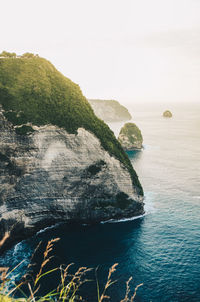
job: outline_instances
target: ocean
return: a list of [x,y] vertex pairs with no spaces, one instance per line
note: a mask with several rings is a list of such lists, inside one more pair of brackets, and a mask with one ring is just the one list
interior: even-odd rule
[[[62,225],[42,231],[33,237],[18,244],[0,258],[0,264],[12,267],[24,260],[18,272],[22,272],[28,263],[32,253],[41,239],[44,243],[51,239],[59,236],[60,240],[55,246],[55,255],[52,266],[63,264],[75,263],[74,269],[80,266],[98,267],[97,274],[100,287],[105,283],[109,269],[114,263],[118,263],[117,270],[113,275],[113,279],[119,280],[110,289],[111,301],[118,302],[124,297],[125,283],[132,275],[133,279],[130,284],[133,291],[137,284],[144,284],[138,289],[135,301],[142,302],[200,302],[200,296],[200,104],[173,104],[151,105],[134,104],[128,108],[133,117],[133,121],[138,125],[142,132],[144,140],[144,147],[142,151],[127,152],[141,182],[145,193],[145,215],[136,219],[124,220],[93,225]],[[88,302],[97,302],[96,281],[92,280],[87,286]],[[47,290],[51,287],[56,287],[58,281],[53,276],[45,285]],[[117,136],[123,123],[113,123],[109,125]],[[162,117],[162,112],[167,109],[171,110],[174,118],[168,119]]]

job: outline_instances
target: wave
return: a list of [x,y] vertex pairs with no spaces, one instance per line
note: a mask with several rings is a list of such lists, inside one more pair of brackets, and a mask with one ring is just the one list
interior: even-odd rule
[[142,148],[143,146],[142,151],[147,150],[158,150],[161,148],[157,145],[154,145],[144,144],[143,143]]
[[145,194],[144,199],[145,202],[144,207],[145,213],[141,215],[131,217],[127,218],[117,219],[111,219],[104,221],[101,222],[101,224],[110,223],[118,223],[131,221],[145,217],[147,215],[154,213],[156,210],[153,204],[153,193],[151,192],[149,192]]
[[200,199],[200,195],[198,195],[196,196],[191,197],[194,199]]
[[23,240],[7,251],[5,253],[1,258],[0,256],[0,266],[5,267],[9,267],[10,275],[9,274],[9,279],[6,286],[7,286],[7,290],[10,290],[13,286],[13,282],[15,282],[20,279],[22,275],[23,276],[30,262],[30,259],[33,251],[31,247],[27,244],[25,240]]
[[100,224],[111,223],[115,223],[126,222],[134,220],[141,218],[142,218],[147,215],[147,213],[143,213],[145,214],[140,215],[127,218],[117,219],[112,219],[100,222],[102,223]]
[[144,196],[144,204],[145,202],[144,207],[145,213],[150,214],[154,213],[155,211],[156,213],[156,209],[154,205],[154,193],[152,192],[146,192]]
[[62,224],[63,224],[61,221],[60,223],[56,223],[43,229],[39,230],[36,234],[37,235],[43,233],[48,230],[53,229],[57,227]]

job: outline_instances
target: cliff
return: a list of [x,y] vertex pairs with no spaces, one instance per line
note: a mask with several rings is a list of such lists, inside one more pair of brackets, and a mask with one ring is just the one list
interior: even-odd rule
[[46,227],[58,222],[74,221],[81,222],[96,222],[109,219],[135,216],[143,213],[143,191],[137,176],[128,158],[109,127],[96,117],[92,109],[82,94],[78,86],[62,75],[46,60],[39,58],[14,58],[10,59],[0,59],[0,188],[0,240],[8,230],[9,236],[2,247],[1,252],[15,242],[33,234],[42,228]]
[[112,100],[102,100],[94,99],[90,99],[88,100],[93,109],[95,113],[98,117],[106,122],[117,122],[130,120],[132,118],[131,115],[126,107],[122,106],[118,101]]

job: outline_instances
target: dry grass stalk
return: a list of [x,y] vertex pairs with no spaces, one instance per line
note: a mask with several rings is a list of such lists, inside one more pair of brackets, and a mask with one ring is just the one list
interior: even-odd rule
[[98,302],[101,302],[106,299],[110,299],[110,297],[105,294],[107,289],[113,284],[118,281],[114,280],[116,281],[112,281],[111,277],[114,272],[116,271],[116,266],[117,268],[118,263],[115,263],[109,270],[109,272],[106,284],[102,293],[100,297],[99,290],[99,286],[97,281]]
[[[86,282],[91,281],[85,277],[88,272],[92,270],[92,269],[85,267],[81,267],[77,270],[75,274],[70,274],[69,269],[73,264],[69,264],[66,268],[61,267],[53,269],[44,273],[43,271],[45,267],[52,257],[48,255],[52,250],[55,242],[57,242],[60,238],[56,238],[49,241],[43,254],[43,260],[38,273],[35,279],[32,279],[33,287],[31,287],[31,283],[26,279],[26,275],[24,276],[25,280],[17,285],[15,283],[13,287],[8,293],[5,285],[8,280],[8,277],[21,263],[17,265],[14,269],[9,272],[9,269],[6,267],[0,267],[1,279],[2,281],[0,287],[0,301],[1,297],[8,298],[7,302],[10,301],[20,301],[17,299],[18,300],[13,300],[11,296],[16,290],[20,290],[23,293],[20,287],[23,285],[27,284],[31,296],[20,300],[26,302],[33,302],[54,301],[61,302],[67,301],[72,302],[79,301],[83,301],[82,297],[77,294],[81,286]],[[41,285],[36,286],[39,281],[41,277],[53,272],[60,269],[61,277],[60,283],[56,290],[54,290],[42,297],[36,297],[36,293],[37,293]],[[118,263],[115,263],[109,270],[107,281],[104,287],[102,294],[100,296],[99,284],[96,276],[97,288],[98,302],[102,302],[111,298],[106,293],[107,289],[117,281],[112,281],[112,275],[116,270]],[[133,302],[136,296],[137,291],[139,287],[144,284],[140,284],[136,286],[133,296],[129,297],[130,293],[130,283],[133,278],[129,278],[129,279],[126,283],[126,293],[124,299],[119,302]],[[39,248],[41,242],[40,242],[35,251]],[[31,266],[29,264],[28,268]]]
[[31,296],[32,301],[35,302],[34,294],[31,287],[30,283],[28,281],[28,285]]
[[53,249],[53,247],[54,243],[60,240],[60,238],[56,238],[54,239],[53,239],[49,241],[48,242],[47,246],[44,252],[43,261],[41,265],[40,269],[37,275],[34,283],[34,287],[35,287],[42,275],[43,270],[45,266],[50,260],[54,256],[49,256],[49,254]]
[[130,286],[130,284],[129,286],[131,279],[132,281],[132,277],[130,277],[126,283],[126,291],[124,299],[119,302],[128,302],[129,300]]
[[40,241],[38,245],[36,247],[30,259],[30,262],[27,267],[27,271],[25,273],[22,277],[21,280],[24,280],[24,284],[27,280],[28,282],[33,281],[33,277],[32,275],[33,271],[34,270],[30,269],[38,264],[34,263],[33,264],[33,260],[36,253],[39,249],[42,243],[42,241]]
[[130,289],[130,283],[132,279],[132,277],[130,277],[128,281],[126,283],[126,291],[124,299],[119,302],[133,302],[136,296],[137,291],[139,287],[143,285],[143,283],[140,284],[135,287],[137,288],[135,288],[133,296],[132,295],[129,299]]
[[[73,302],[79,289],[82,285],[84,283],[90,281],[85,278],[86,273],[87,273],[92,270],[91,269],[84,267],[80,267],[74,275],[69,274],[68,271],[72,264],[69,264],[64,270],[62,267],[60,268],[61,272],[61,281],[57,289],[57,292],[59,292],[59,296],[58,301],[66,301],[66,299],[72,302]],[[78,296],[79,301],[82,301],[82,297]]]
[[4,287],[7,280],[7,273],[9,269],[8,267],[0,267],[0,269],[1,277],[0,277],[2,282],[1,283],[0,287],[0,291],[2,291]]
[[130,301],[133,302],[136,295],[136,293],[139,287],[143,286],[143,283],[142,283],[138,285],[137,285],[135,289],[134,294],[131,298]]
[[3,237],[0,241],[0,248],[4,245],[5,241],[10,237],[10,232],[6,231]]

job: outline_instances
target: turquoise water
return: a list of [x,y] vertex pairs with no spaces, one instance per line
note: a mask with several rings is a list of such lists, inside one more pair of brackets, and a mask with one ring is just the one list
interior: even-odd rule
[[[111,301],[118,302],[124,296],[125,282],[129,277],[133,276],[132,288],[137,284],[144,283],[138,291],[136,301],[145,302],[149,301],[164,302],[200,302],[200,296],[200,106],[196,104],[187,105],[165,106],[148,106],[136,105],[130,108],[133,118],[142,131],[144,139],[144,150],[137,152],[129,152],[128,154],[144,188],[146,215],[135,220],[122,222],[101,224],[94,226],[61,226],[41,232],[32,238],[21,243],[5,254],[0,260],[0,264],[13,265],[25,258],[27,262],[36,245],[41,239],[45,241],[55,236],[61,238],[55,249],[56,256],[53,265],[75,262],[77,266],[99,267],[98,272],[100,283],[104,282],[109,267],[115,263],[119,263],[115,277],[119,280],[110,291],[112,297]],[[89,301],[96,301],[95,283],[90,283]],[[161,115],[165,109],[170,109],[173,113],[173,119],[164,119]],[[117,135],[122,124],[117,123],[110,125]],[[48,286],[54,286],[56,278],[52,278]]]

